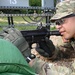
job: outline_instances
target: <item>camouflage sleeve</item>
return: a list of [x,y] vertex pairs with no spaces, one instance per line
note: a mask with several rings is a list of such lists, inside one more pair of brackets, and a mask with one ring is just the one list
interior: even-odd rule
[[[39,46],[35,45],[37,46],[32,48],[34,48],[34,50],[31,50],[31,53],[35,55],[36,55],[37,59],[36,57],[35,59],[32,63],[32,68],[34,68],[37,74],[38,72],[39,74],[40,75],[75,75],[75,60],[70,59],[69,61],[68,58],[74,55],[75,55],[74,52],[74,48],[72,43],[62,43],[58,45],[53,44],[55,45],[55,49],[56,49],[53,56],[48,59],[44,57],[43,57],[38,53],[36,51],[36,47],[37,47]],[[63,59],[68,59],[66,60],[61,60]]]
[[65,43],[64,45],[56,46],[55,49],[54,55],[50,58],[53,60],[58,60],[67,59],[75,56],[73,56],[74,54],[73,55],[74,51],[74,50],[71,44],[72,43]]
[[[38,54],[37,53],[35,53],[36,54],[37,58],[35,58],[35,60],[32,62],[32,68],[34,68],[37,74],[38,73],[39,75],[75,75],[75,60],[66,60],[66,61],[62,61],[60,59],[65,59],[65,58],[67,59],[67,58],[69,58],[69,56],[71,56],[72,54],[71,54],[74,51],[70,43],[69,43],[62,46],[58,46],[58,47],[56,46],[56,51],[54,55],[55,57],[52,58],[52,59],[47,61],[47,59],[44,58],[44,60],[41,59],[41,57],[38,56]],[[51,62],[53,59],[59,59],[58,61]],[[65,50],[63,51],[63,50]],[[38,57],[40,57],[38,58]],[[34,52],[33,53],[34,53]]]

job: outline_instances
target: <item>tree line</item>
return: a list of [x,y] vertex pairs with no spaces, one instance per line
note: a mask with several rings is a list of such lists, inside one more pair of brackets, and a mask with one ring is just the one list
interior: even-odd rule
[[29,0],[29,5],[32,6],[41,6],[41,0]]
[[[32,6],[41,6],[41,4],[42,0],[29,0],[29,5]],[[58,0],[54,0],[54,7],[56,5],[56,1]]]

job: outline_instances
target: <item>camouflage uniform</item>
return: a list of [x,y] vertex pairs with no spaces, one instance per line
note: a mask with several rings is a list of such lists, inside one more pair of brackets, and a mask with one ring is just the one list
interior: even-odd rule
[[75,75],[75,41],[74,40],[69,43],[65,43],[64,45],[56,46],[56,50],[54,51],[56,51],[54,56],[49,59],[47,63],[47,61],[44,61],[39,58],[34,59],[33,64],[32,62],[32,66],[35,70],[37,74],[38,73],[41,75]]
[[[46,62],[38,58],[39,59],[35,59],[32,67],[35,68],[36,72],[40,74],[41,75],[75,75],[75,39],[70,39],[72,40],[68,43],[63,44],[65,45],[57,46],[55,47],[55,51],[53,56],[51,58],[50,56],[49,62]],[[56,9],[56,13],[51,19],[51,20],[55,21],[53,20],[60,19],[71,14],[75,14],[75,0],[69,0],[67,1],[63,1],[57,4]],[[40,68],[39,66],[40,64]]]

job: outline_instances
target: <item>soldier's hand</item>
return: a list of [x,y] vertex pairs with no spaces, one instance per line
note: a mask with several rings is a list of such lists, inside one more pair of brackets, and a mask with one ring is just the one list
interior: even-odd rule
[[47,39],[43,41],[40,41],[37,45],[35,50],[42,56],[45,57],[51,57],[53,54],[55,50],[55,46],[53,44],[51,40]]

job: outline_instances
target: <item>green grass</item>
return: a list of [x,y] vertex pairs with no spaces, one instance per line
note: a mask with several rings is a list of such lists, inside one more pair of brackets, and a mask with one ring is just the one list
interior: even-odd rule
[[[13,17],[13,19],[15,27],[16,28],[20,30],[30,30],[38,28],[36,27],[38,26],[30,25],[32,26],[28,25],[28,26],[24,24],[26,23],[23,19],[22,17]],[[9,26],[8,24],[8,20],[7,17],[1,17],[0,20],[0,30],[2,30],[2,27]],[[28,17],[25,17],[27,21],[28,19],[29,23],[30,21]],[[20,26],[19,27],[19,25],[20,25]]]
[[[37,28],[36,24],[35,26],[33,25],[28,25],[28,26],[24,24],[26,23],[23,19],[22,17],[16,16],[18,17],[13,17],[13,19],[15,27],[16,28],[20,30],[32,30]],[[1,17],[0,20],[0,30],[2,30],[2,29],[1,25],[2,26],[5,27],[3,26],[8,26],[8,18],[6,17]],[[30,22],[32,21],[27,17],[24,18]],[[56,27],[51,27],[51,30],[54,30],[55,28]],[[45,23],[45,19],[43,19],[42,22]],[[38,20],[40,18],[39,16]],[[19,24],[20,26],[18,26]],[[21,26],[22,24],[23,26]],[[26,26],[24,26],[24,25],[25,25]]]
[[16,26],[14,27],[20,30],[34,30],[38,27],[36,26],[22,26],[18,27],[20,26]]

